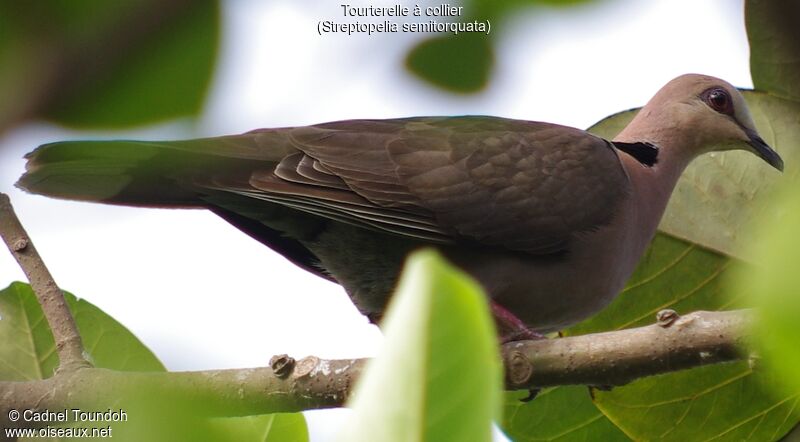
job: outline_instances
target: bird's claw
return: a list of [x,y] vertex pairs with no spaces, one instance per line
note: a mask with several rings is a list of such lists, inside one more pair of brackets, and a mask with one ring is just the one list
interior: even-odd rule
[[527,403],[531,401],[537,397],[541,390],[541,388],[532,388],[528,390],[529,394],[524,398],[520,399],[520,402]]

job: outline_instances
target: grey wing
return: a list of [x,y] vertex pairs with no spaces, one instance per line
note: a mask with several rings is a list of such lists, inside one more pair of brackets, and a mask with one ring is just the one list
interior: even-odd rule
[[[230,193],[280,205],[314,215],[357,226],[411,237],[437,243],[454,243],[450,232],[438,225],[432,213],[418,204],[415,197],[397,182],[397,177],[390,171],[383,168],[389,159],[381,149],[365,147],[379,144],[384,134],[379,126],[403,127],[392,120],[359,120],[295,128],[260,129],[247,134],[266,151],[284,153],[279,160],[272,163],[264,162],[243,173],[233,174],[226,171],[216,175],[193,177],[190,185],[218,192]],[[302,141],[309,138],[319,143],[332,136],[335,143],[321,148],[325,152],[319,156],[334,159],[329,162],[324,162],[305,152],[310,147]],[[344,130],[348,124],[358,125],[358,129]],[[346,149],[338,149],[336,142],[346,144]],[[346,172],[336,165],[350,165]],[[372,140],[368,142],[354,138],[364,137]],[[329,130],[325,126],[335,126],[337,130]],[[341,138],[346,132],[351,136],[347,139]]]
[[594,229],[610,221],[619,202],[628,190],[628,179],[611,144],[581,130],[551,124],[487,117],[419,117],[393,120],[354,120],[297,128],[264,130],[265,139],[275,140],[278,136],[297,150],[286,156],[273,168],[254,171],[246,181],[233,186],[228,182],[220,182],[216,187],[339,221],[437,243],[472,242],[535,254],[549,254],[565,250],[574,234]]
[[620,202],[629,191],[629,180],[611,144],[582,130],[545,123],[492,119],[481,121],[484,127],[477,133],[462,130],[454,131],[442,146],[454,146],[448,159],[441,162],[437,169],[431,170],[414,160],[414,151],[423,148],[418,137],[399,141],[389,145],[395,160],[400,166],[397,172],[404,182],[436,216],[441,224],[455,229],[460,235],[474,239],[481,243],[537,254],[555,253],[564,250],[575,233],[593,230],[612,221]]

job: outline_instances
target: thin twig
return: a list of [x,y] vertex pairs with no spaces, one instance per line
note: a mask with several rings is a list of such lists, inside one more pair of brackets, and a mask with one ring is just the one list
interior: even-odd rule
[[29,281],[33,290],[36,295],[53,335],[59,360],[59,366],[58,371],[71,371],[92,366],[84,357],[82,341],[74,320],[62,292],[58,287],[49,271],[39,255],[16,215],[6,194],[0,193],[0,235],[19,264]]

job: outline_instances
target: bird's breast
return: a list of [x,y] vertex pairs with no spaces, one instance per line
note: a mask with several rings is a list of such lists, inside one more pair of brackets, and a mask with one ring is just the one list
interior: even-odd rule
[[652,232],[644,232],[639,229],[638,215],[635,210],[623,210],[619,216],[631,217],[631,219],[617,219],[608,225],[575,236],[567,253],[550,257],[527,257],[517,254],[482,255],[460,260],[459,265],[479,280],[493,299],[512,312],[530,327],[541,332],[560,330],[588,318],[606,306],[620,293],[636,266],[644,250],[652,237]]

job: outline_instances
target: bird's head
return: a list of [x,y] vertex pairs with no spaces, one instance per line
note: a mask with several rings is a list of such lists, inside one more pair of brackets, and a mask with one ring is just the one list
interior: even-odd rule
[[759,136],[743,95],[734,87],[723,80],[710,76],[695,74],[686,74],[672,80],[661,89],[640,112],[637,116],[643,118],[641,122],[658,128],[656,136],[663,139],[653,141],[657,143],[665,139],[679,137],[681,142],[675,143],[688,151],[683,153],[690,158],[709,151],[738,150],[747,150],[753,153],[775,168],[782,171],[784,166],[782,158]]

